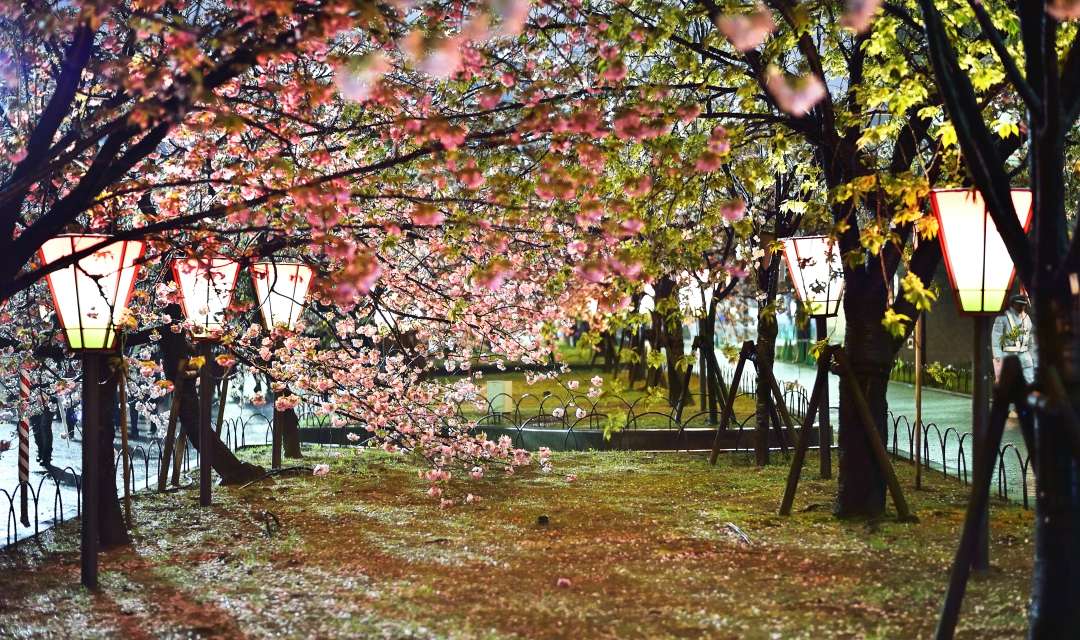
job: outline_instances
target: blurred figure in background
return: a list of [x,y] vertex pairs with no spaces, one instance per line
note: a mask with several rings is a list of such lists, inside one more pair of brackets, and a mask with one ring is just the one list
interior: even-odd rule
[[1027,312],[1030,303],[1027,295],[1017,294],[1010,297],[1010,305],[1003,315],[996,318],[993,325],[991,338],[995,379],[999,379],[1003,358],[1013,355],[1019,356],[1025,380],[1029,383],[1033,382],[1036,358],[1032,319]]

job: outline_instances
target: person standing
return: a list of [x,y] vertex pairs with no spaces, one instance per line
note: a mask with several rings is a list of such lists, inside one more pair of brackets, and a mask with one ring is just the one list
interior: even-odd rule
[[995,379],[999,379],[1003,358],[1014,355],[1019,357],[1025,379],[1029,383],[1033,382],[1036,360],[1036,354],[1032,320],[1028,314],[1029,300],[1027,296],[1021,294],[1011,295],[1009,308],[1001,315],[996,318],[992,330],[991,341]]
[[35,443],[37,462],[44,468],[48,469],[52,464],[53,442],[53,412],[47,404],[43,404],[40,412],[35,415],[30,416],[30,423]]

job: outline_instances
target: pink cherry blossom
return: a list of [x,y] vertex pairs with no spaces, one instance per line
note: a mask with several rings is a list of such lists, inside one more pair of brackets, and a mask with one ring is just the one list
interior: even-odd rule
[[770,34],[775,31],[776,26],[768,9],[759,4],[753,13],[748,15],[726,15],[717,19],[716,26],[738,51],[745,52],[756,48],[761,45]]
[[413,224],[417,226],[436,226],[442,223],[445,219],[445,215],[433,205],[425,204],[416,204],[411,213],[411,219]]
[[819,77],[813,74],[791,80],[782,72],[775,68],[770,68],[766,73],[766,85],[769,92],[775,100],[780,109],[789,114],[796,116],[804,116],[827,95],[827,89]]
[[1046,12],[1057,20],[1062,22],[1080,19],[1080,0],[1053,0],[1046,5]]
[[869,28],[873,21],[877,9],[881,6],[882,0],[847,0],[845,11],[841,19],[841,24],[846,27],[851,29],[858,33],[863,33]]
[[742,219],[745,215],[746,209],[746,204],[742,199],[737,199],[726,202],[721,205],[720,212],[721,216],[726,220],[730,222],[734,222]]

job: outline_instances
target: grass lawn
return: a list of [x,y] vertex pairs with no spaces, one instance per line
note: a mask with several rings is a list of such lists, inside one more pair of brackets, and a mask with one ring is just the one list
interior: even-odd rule
[[[411,460],[379,453],[345,451],[340,457],[309,450],[304,465],[330,461],[331,474],[279,476],[247,487],[217,488],[213,508],[199,509],[196,489],[135,499],[135,543],[102,555],[101,592],[91,595],[78,586],[78,528],[72,522],[45,536],[42,549],[32,542],[0,556],[0,637],[501,638],[697,638],[907,638],[931,636],[962,520],[966,490],[953,481],[930,473],[923,491],[907,493],[921,523],[837,521],[828,512],[836,481],[817,481],[809,465],[791,519],[775,515],[787,469],[780,463],[758,471],[742,455],[722,456],[719,466],[710,468],[702,457],[675,453],[559,453],[554,474],[523,473],[515,477],[462,481],[453,488],[485,496],[482,502],[441,510],[428,496]],[[993,571],[969,585],[959,638],[1009,638],[1022,635],[1031,561],[1031,512],[996,502],[991,513]],[[912,486],[912,468],[897,466],[905,489]],[[244,451],[265,463],[265,449]]]

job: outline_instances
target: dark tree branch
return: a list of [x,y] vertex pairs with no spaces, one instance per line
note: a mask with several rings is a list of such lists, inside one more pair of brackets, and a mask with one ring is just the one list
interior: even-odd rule
[[957,131],[962,152],[972,178],[987,203],[989,212],[1004,240],[1022,281],[1030,285],[1034,271],[1034,262],[1031,248],[1013,206],[1008,178],[1000,163],[997,148],[982,117],[974,89],[968,76],[960,69],[955,51],[948,40],[940,14],[932,0],[920,0],[925,22],[931,60],[938,78],[938,86],[950,117]]
[[1021,74],[1014,60],[1008,51],[1000,33],[980,0],[968,0],[969,5],[976,15],[983,33],[995,51],[1004,68],[1007,77],[1031,111],[1036,112],[1041,109],[1040,101],[1032,88]]

